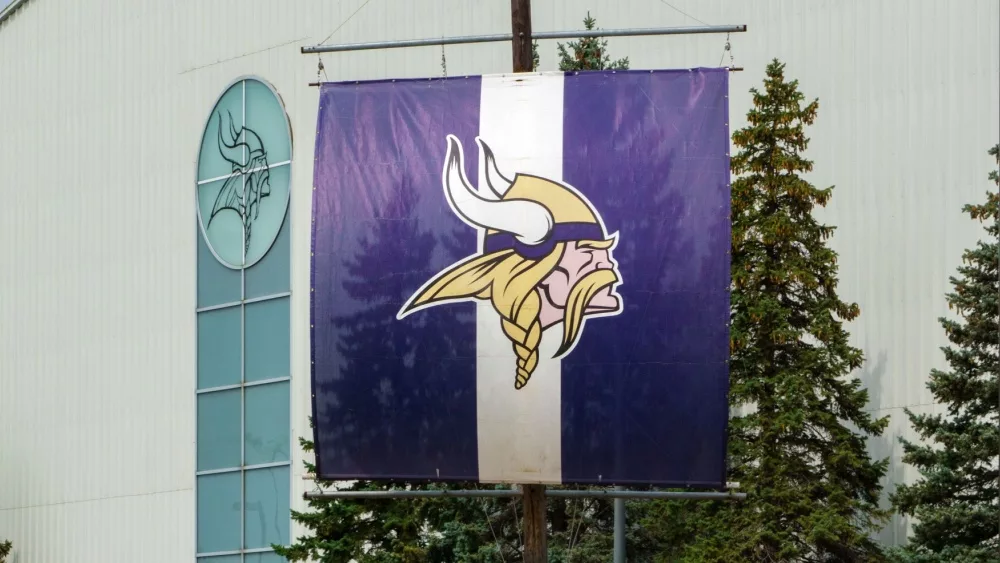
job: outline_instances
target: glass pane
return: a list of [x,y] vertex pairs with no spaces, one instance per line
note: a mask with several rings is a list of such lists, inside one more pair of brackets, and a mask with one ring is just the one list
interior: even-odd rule
[[199,471],[237,467],[241,466],[240,422],[241,410],[241,389],[205,393],[197,396],[197,457],[197,467]]
[[290,235],[289,214],[286,209],[285,217],[278,235],[270,249],[262,259],[245,271],[246,295],[248,299],[281,293],[289,291],[290,285]]
[[232,171],[233,165],[230,159],[240,163],[245,161],[242,150],[226,147],[234,144],[233,129],[237,132],[237,140],[242,140],[241,130],[243,125],[243,82],[238,82],[226,91],[210,114],[204,131],[198,166],[198,181],[225,175]]
[[291,151],[289,132],[285,112],[278,99],[268,86],[258,81],[248,80],[246,84],[246,119],[247,127],[259,136],[262,142],[267,160],[270,164],[290,160]]
[[267,547],[273,544],[288,545],[289,540],[290,508],[289,488],[290,470],[288,466],[253,470],[247,471],[245,475],[246,506],[244,518],[245,547],[249,549]]
[[226,555],[222,556],[198,557],[197,560],[198,563],[241,563],[240,555]]
[[289,196],[290,164],[254,171],[247,179],[247,212],[252,219],[246,257],[246,265],[254,265],[267,253],[278,234],[285,217]]
[[258,553],[247,554],[245,560],[246,563],[286,563],[287,560],[283,558],[283,557],[272,552],[264,552]]
[[245,464],[252,465],[289,460],[290,422],[290,404],[289,381],[284,381],[246,388],[245,431]]
[[241,365],[241,306],[227,308],[197,313],[198,347],[198,388],[200,389],[240,383]]
[[240,549],[241,530],[240,509],[241,473],[238,471],[230,473],[197,476],[197,553],[206,553],[236,550]]
[[208,247],[200,227],[197,227],[198,282],[197,287],[197,304],[198,308],[235,302],[241,300],[241,275],[239,271],[225,267],[217,260]]
[[247,382],[289,376],[290,372],[290,342],[289,297],[280,298],[247,304],[245,325],[246,339],[245,377]]
[[244,177],[238,175],[225,179],[198,185],[198,210],[204,234],[210,247],[221,260],[230,266],[236,268],[242,267],[244,247],[243,235],[244,229],[241,209],[244,190]]

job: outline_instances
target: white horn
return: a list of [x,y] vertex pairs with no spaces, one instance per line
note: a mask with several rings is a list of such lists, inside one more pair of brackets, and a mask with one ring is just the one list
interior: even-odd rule
[[454,211],[465,222],[471,226],[494,229],[512,234],[524,244],[537,244],[543,241],[552,230],[553,219],[549,211],[538,203],[524,200],[502,201],[494,201],[483,198],[471,187],[464,170],[464,158],[462,146],[454,135],[447,135],[448,146],[442,178],[445,194]]
[[510,188],[512,184],[511,180],[507,179],[500,171],[496,162],[495,155],[488,145],[477,136],[476,141],[480,146],[483,157],[483,167],[488,188],[499,198],[502,198]]

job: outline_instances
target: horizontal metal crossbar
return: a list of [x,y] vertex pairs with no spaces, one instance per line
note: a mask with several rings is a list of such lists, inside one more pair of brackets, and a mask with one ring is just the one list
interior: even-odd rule
[[652,499],[689,500],[742,500],[746,498],[746,493],[703,491],[640,491],[618,490],[547,490],[545,495],[553,497],[571,498]]
[[[613,37],[724,33],[735,33],[747,31],[747,25],[692,26],[680,27],[657,28],[605,29],[544,32],[534,32],[530,35],[533,40],[560,39],[573,39],[583,37]],[[513,41],[513,33],[498,34],[387,41],[346,44],[318,45],[301,48],[301,53],[306,54],[412,47]]]
[[[459,498],[482,497],[518,497],[522,494],[520,490],[398,490],[376,491],[319,491],[307,492],[303,495],[306,500],[413,498],[435,498],[452,497]],[[604,498],[692,500],[744,500],[747,493],[700,491],[640,491],[596,489],[592,490],[546,490],[545,495],[555,498]]]

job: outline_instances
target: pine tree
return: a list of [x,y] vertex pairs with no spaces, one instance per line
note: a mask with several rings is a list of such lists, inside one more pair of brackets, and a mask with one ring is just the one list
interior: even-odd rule
[[4,563],[7,557],[12,549],[12,543],[8,540],[9,541],[0,542],[0,563]]
[[[628,57],[612,61],[607,54],[607,41],[596,37],[583,37],[576,41],[570,42],[566,45],[558,42],[557,46],[560,60],[558,69],[562,71],[601,70],[626,70],[630,67]],[[540,60],[537,40],[532,46],[533,66],[532,70],[537,72]],[[587,16],[583,19],[586,30],[594,30],[596,23],[596,19],[591,17],[588,10]],[[572,54],[566,48],[568,47]]]
[[[564,71],[597,70],[624,70],[629,68],[629,61],[627,57],[612,62],[607,53],[607,41],[596,37],[583,37],[578,40],[568,43],[568,47],[572,50],[572,55],[567,51],[566,46],[561,43],[557,44],[558,52],[560,57],[559,70]],[[585,30],[591,30],[595,28],[596,20],[590,16],[589,10],[584,20]]]
[[732,258],[730,403],[734,413],[730,423],[730,480],[738,482],[749,497],[743,502],[687,505],[681,518],[676,507],[660,507],[663,514],[683,522],[682,529],[691,536],[678,551],[681,560],[703,562],[785,562],[880,561],[885,557],[870,536],[888,516],[878,505],[887,460],[872,461],[866,451],[865,438],[882,434],[888,419],[873,419],[865,410],[869,394],[850,373],[863,365],[862,351],[850,346],[843,324],[860,316],[859,305],[843,301],[837,294],[837,254],[826,245],[835,228],[818,222],[811,213],[816,205],[824,206],[831,200],[832,188],[816,189],[801,176],[813,167],[803,154],[809,144],[804,129],[815,121],[819,101],[805,103],[797,81],[784,79],[785,65],[775,60],[767,66],[763,93],[753,88],[753,107],[748,113],[748,125],[732,137],[740,152],[731,159],[732,172],[739,177],[732,184]]
[[[897,510],[917,518],[910,544],[898,554],[900,560],[916,563],[971,563],[1000,562],[1000,494],[998,464],[1000,437],[1000,290],[998,261],[1000,254],[1000,194],[995,189],[987,193],[985,204],[964,206],[963,210],[974,220],[986,223],[986,238],[964,253],[957,277],[949,278],[954,290],[946,296],[950,309],[958,313],[959,319],[938,319],[951,345],[942,349],[950,371],[933,370],[927,385],[937,402],[947,406],[947,414],[915,414],[907,408],[909,420],[922,439],[930,442],[916,443],[903,439],[904,461],[918,468],[922,477],[912,485],[900,485],[892,499]],[[988,151],[1000,166],[1000,147],[999,143]],[[988,176],[1000,187],[1000,175],[995,168]]]

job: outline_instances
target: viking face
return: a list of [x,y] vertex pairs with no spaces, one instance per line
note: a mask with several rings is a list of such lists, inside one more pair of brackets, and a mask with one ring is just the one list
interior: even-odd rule
[[[562,258],[555,269],[539,286],[547,301],[556,308],[565,310],[572,289],[582,282],[592,278],[603,271],[617,272],[617,264],[612,257],[612,248],[601,248],[584,241],[573,241],[566,244]],[[614,312],[621,307],[621,299],[612,286],[606,285],[596,292],[584,308],[583,315],[589,315]]]
[[618,236],[607,233],[601,217],[587,199],[571,187],[540,177],[520,173],[510,180],[500,173],[492,151],[479,139],[487,186],[475,190],[465,176],[462,148],[456,137],[450,135],[442,178],[445,195],[453,211],[468,225],[484,232],[482,251],[459,262],[426,283],[396,315],[400,319],[417,310],[442,303],[482,299],[491,301],[518,359],[514,386],[519,389],[526,384],[537,364],[538,346],[544,329],[562,322],[563,336],[556,357],[566,354],[575,346],[587,317],[614,315],[622,310],[622,299],[615,289],[622,281],[612,254]]

